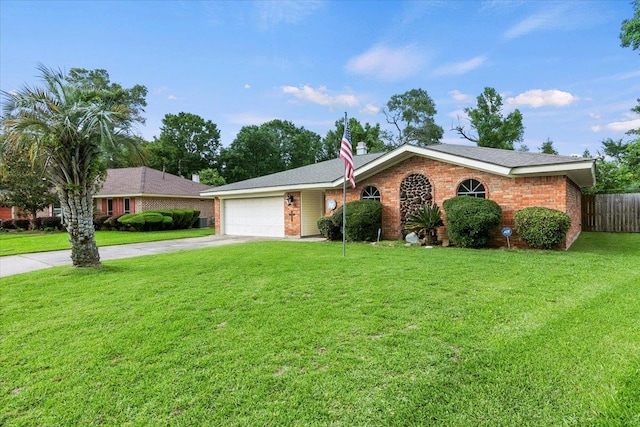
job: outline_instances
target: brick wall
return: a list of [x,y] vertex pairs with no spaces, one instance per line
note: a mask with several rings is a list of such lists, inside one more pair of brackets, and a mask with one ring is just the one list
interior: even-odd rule
[[291,205],[287,205],[286,200],[283,199],[285,216],[284,224],[285,222],[285,236],[290,237],[301,237],[301,196],[300,192],[290,192],[286,194],[292,195],[294,201]]
[[137,197],[135,203],[135,213],[152,210],[171,209],[196,209],[200,210],[200,217],[206,217],[208,218],[214,216],[214,201],[210,199],[206,199],[202,200],[198,199],[178,198],[164,198],[142,197]]
[[[379,189],[383,206],[383,223],[382,238],[392,240],[402,238],[399,203],[399,190],[402,180],[410,174],[418,173],[427,177],[433,186],[432,199],[441,207],[446,225],[446,216],[442,207],[445,200],[456,196],[458,184],[467,179],[476,179],[484,185],[487,198],[495,201],[501,206],[503,213],[502,223],[492,236],[492,246],[504,246],[507,242],[498,230],[503,226],[514,227],[514,215],[516,211],[525,207],[539,206],[551,208],[567,212],[572,220],[572,225],[566,239],[566,246],[570,245],[578,236],[581,228],[580,209],[580,189],[564,176],[509,178],[416,156],[397,164],[370,178],[358,181],[356,189],[348,189],[347,202],[359,199],[361,191],[368,185],[373,185]],[[326,191],[326,199],[334,198],[339,207],[342,203],[342,189]],[[512,246],[527,246],[514,234],[510,239]],[[439,237],[443,238],[446,234],[446,226],[440,230]],[[333,213],[326,210],[327,215]]]

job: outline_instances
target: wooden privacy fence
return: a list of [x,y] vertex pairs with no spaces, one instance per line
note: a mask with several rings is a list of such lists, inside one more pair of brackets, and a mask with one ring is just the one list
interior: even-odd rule
[[629,194],[608,194],[582,195],[582,230],[587,231],[616,232],[640,232],[640,193],[633,193]]

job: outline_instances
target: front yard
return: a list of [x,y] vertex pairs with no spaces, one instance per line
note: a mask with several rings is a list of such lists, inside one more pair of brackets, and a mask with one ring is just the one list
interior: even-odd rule
[[0,285],[0,425],[60,425],[391,426],[424,425],[455,426],[640,425],[640,234],[584,233],[570,252],[475,250],[350,244],[344,259],[340,243],[262,242],[106,262],[101,270],[79,270],[63,267],[5,278]]

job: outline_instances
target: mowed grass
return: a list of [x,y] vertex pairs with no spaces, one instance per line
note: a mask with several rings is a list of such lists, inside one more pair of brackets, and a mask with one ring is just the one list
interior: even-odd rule
[[640,235],[584,233],[571,251],[565,252],[409,248],[351,243],[344,259],[341,243],[261,242],[106,262],[101,270],[81,270],[65,267],[10,277],[0,284],[0,425],[60,425],[393,426],[640,426]]
[[[0,233],[0,256],[15,255],[27,253],[52,251],[70,249],[68,234],[64,232],[29,232],[16,232]],[[146,232],[102,231],[95,232],[97,246],[106,246],[187,238],[207,236],[215,233],[214,228],[204,228],[200,229],[175,230]]]

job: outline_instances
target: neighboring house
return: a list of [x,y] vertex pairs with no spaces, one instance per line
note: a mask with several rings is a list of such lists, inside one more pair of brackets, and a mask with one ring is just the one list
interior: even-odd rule
[[211,196],[201,196],[201,193],[211,187],[198,182],[146,167],[132,167],[130,168],[108,169],[104,184],[94,197],[96,213],[100,212],[104,215],[118,215],[126,213],[137,213],[150,210],[187,208],[201,210],[200,217],[212,218],[214,213],[213,201]]
[[[403,145],[387,153],[363,154],[354,156],[356,188],[352,189],[347,184],[346,202],[361,199],[377,199],[383,204],[382,239],[402,239],[405,219],[412,210],[428,202],[433,202],[442,207],[444,200],[463,194],[491,199],[498,203],[504,212],[501,226],[514,227],[514,212],[526,207],[541,206],[566,212],[570,216],[572,223],[563,246],[568,248],[581,232],[581,187],[591,187],[595,182],[594,160],[590,159],[448,144],[438,144],[425,147]],[[215,220],[218,234],[293,237],[318,236],[317,220],[341,205],[344,176],[344,163],[340,158],[209,189],[200,193],[204,197],[215,197]],[[494,246],[506,245],[505,240],[496,229],[493,241]],[[514,233],[511,244],[524,245]],[[440,237],[446,237],[446,226],[440,230]]]

